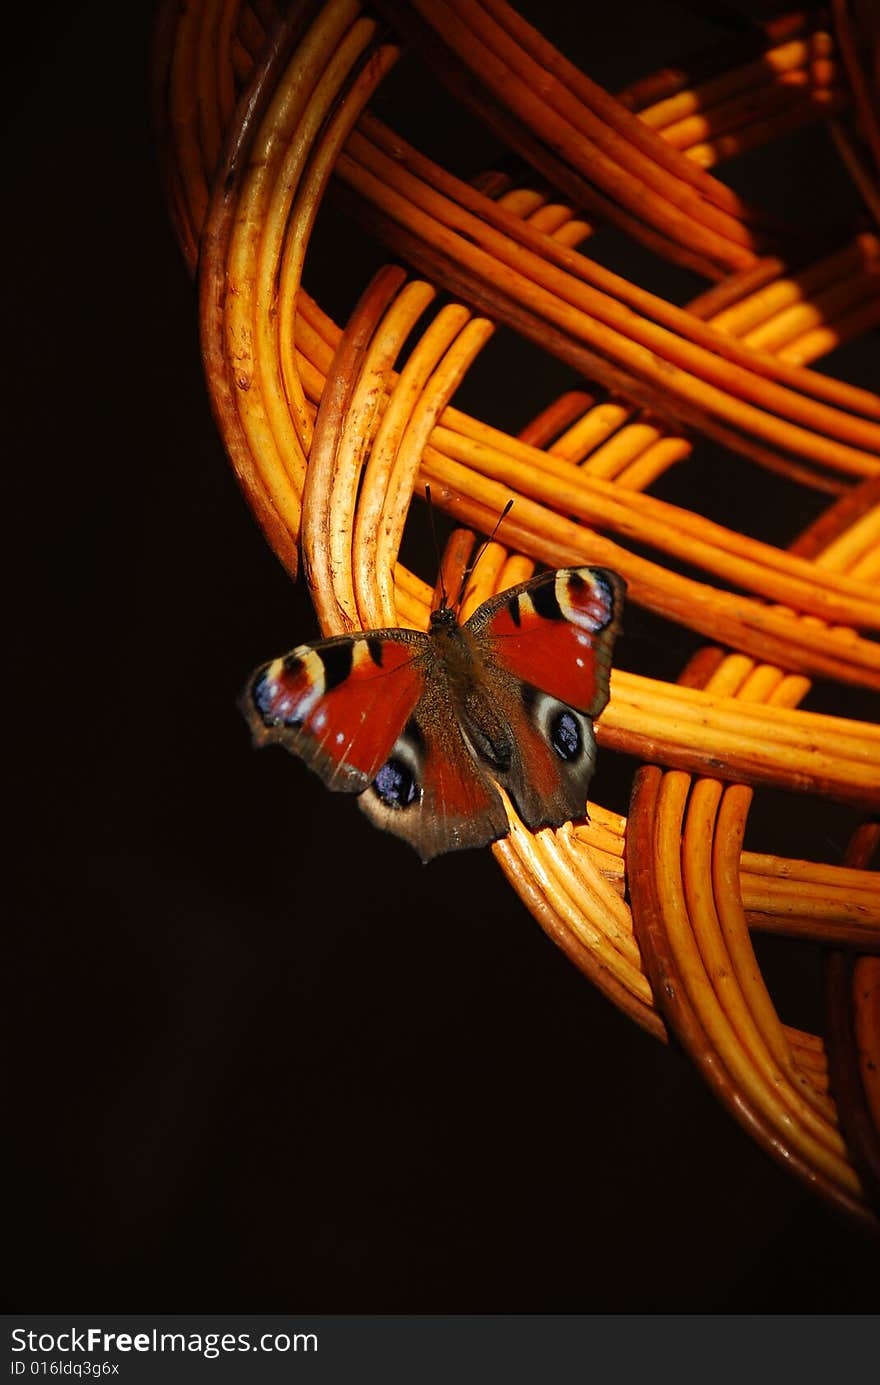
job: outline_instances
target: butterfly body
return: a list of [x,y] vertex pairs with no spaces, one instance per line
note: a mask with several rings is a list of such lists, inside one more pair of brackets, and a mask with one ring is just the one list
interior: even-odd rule
[[303,758],[332,789],[358,794],[361,808],[376,824],[408,840],[425,861],[448,850],[488,844],[509,832],[507,815],[496,785],[505,789],[525,823],[533,829],[583,816],[596,753],[591,723],[607,703],[611,649],[625,589],[620,577],[603,569],[581,568],[545,573],[486,602],[463,624],[445,603],[432,612],[428,633],[402,629],[369,631],[304,645],[256,670],[245,691],[242,705],[258,744],[275,740]]

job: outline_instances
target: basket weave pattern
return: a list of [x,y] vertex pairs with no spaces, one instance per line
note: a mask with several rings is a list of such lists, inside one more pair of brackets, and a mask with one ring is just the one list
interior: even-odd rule
[[[548,934],[612,1001],[661,1040],[673,1033],[738,1121],[797,1176],[858,1220],[876,1227],[880,1167],[880,888],[868,867],[878,832],[867,816],[841,866],[743,851],[751,796],[765,784],[876,811],[880,800],[880,727],[798,709],[814,678],[880,688],[880,398],[808,368],[824,352],[880,324],[880,241],[865,221],[818,248],[733,194],[709,169],[812,120],[826,120],[869,213],[879,213],[880,125],[864,52],[870,16],[840,0],[826,17],[809,11],[766,25],[754,43],[656,74],[612,97],[576,68],[502,0],[307,0],[279,13],[271,0],[169,0],[158,12],[154,57],[155,117],[169,204],[182,250],[199,281],[203,352],[214,411],[237,476],[271,546],[293,576],[301,560],[324,634],[427,621],[433,590],[397,560],[411,500],[430,482],[433,501],[472,531],[488,532],[510,495],[516,505],[476,572],[468,606],[531,575],[535,565],[606,564],[626,577],[630,600],[710,640],[673,684],[624,670],[613,672],[611,702],[595,728],[600,746],[640,758],[627,819],[591,802],[588,822],[530,834],[510,809],[511,834],[492,848],[509,881]],[[702,436],[829,498],[823,517],[784,551],[647,493],[668,467],[698,456]],[[371,96],[409,50],[523,160],[520,177],[492,174],[467,184],[431,161],[370,113]],[[501,323],[581,372],[585,388],[563,394],[516,438],[452,407],[450,398]],[[301,287],[315,216],[331,184],[337,204],[389,247],[395,258],[366,288],[343,331]],[[808,1034],[781,1023],[750,944],[753,929],[812,939],[827,946],[828,1033]],[[706,292],[682,309],[589,259],[590,235],[608,223],[707,280]],[[470,549],[470,531],[456,532],[446,555],[448,588]]]

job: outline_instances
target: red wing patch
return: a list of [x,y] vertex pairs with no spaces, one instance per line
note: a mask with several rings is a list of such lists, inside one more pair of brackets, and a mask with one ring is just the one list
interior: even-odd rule
[[469,623],[475,635],[488,643],[491,656],[498,665],[522,681],[595,718],[607,703],[611,650],[618,627],[625,585],[617,575],[602,569],[580,568],[547,573],[497,597],[479,610]]
[[424,685],[423,658],[428,648],[426,636],[403,630],[371,632],[355,637],[339,637],[300,647],[256,670],[246,690],[242,704],[257,742],[277,741],[304,758],[333,788],[363,789],[382,766],[420,698]]

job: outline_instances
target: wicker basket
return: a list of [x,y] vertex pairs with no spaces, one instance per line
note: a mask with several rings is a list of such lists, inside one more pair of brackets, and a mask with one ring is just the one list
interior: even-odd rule
[[[473,603],[547,566],[598,561],[626,577],[630,603],[705,640],[674,683],[653,677],[651,665],[613,673],[611,702],[596,728],[600,747],[639,758],[627,817],[591,802],[588,822],[530,834],[511,812],[511,834],[492,849],[510,883],[557,945],[623,1011],[662,1041],[674,1035],[735,1119],[798,1178],[861,1223],[876,1228],[880,1179],[880,888],[868,868],[879,830],[866,816],[840,865],[743,850],[752,796],[769,786],[875,813],[880,799],[880,730],[868,720],[798,709],[815,679],[858,690],[879,688],[880,399],[864,388],[810,370],[813,360],[880,323],[880,240],[869,225],[880,213],[880,123],[867,53],[880,42],[875,13],[845,2],[781,17],[682,67],[670,66],[611,97],[501,0],[305,0],[278,14],[271,0],[170,0],[159,10],[154,55],[155,118],[171,211],[181,247],[199,282],[203,355],[215,414],[240,484],[278,558],[295,577],[300,558],[324,633],[398,624],[425,627],[433,590],[398,558],[411,502],[428,481],[439,509],[469,527],[452,535],[446,562],[460,565],[472,531],[486,533],[511,494],[515,508],[478,572]],[[843,165],[859,188],[865,217],[830,230],[790,225],[735,195],[712,171],[727,158],[767,145],[809,121],[828,121]],[[824,496],[822,514],[782,550],[649,492],[676,462],[698,469],[710,447],[775,475],[786,496]],[[506,170],[465,181],[438,166],[374,113],[383,82],[411,54],[518,156]],[[452,406],[452,396],[499,326],[513,330],[581,377],[515,437]],[[396,262],[378,271],[343,329],[301,287],[312,229],[328,189],[335,205],[390,248]],[[823,945],[828,1001],[826,1033],[807,1033],[782,1023],[752,947],[753,930]],[[703,282],[700,294],[681,308],[591,258],[591,237],[607,227]]]

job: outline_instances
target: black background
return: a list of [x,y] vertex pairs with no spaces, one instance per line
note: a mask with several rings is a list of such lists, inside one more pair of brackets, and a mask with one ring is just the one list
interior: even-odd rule
[[[11,866],[16,901],[12,1001],[20,1026],[10,1124],[20,1164],[13,1185],[15,1308],[37,1311],[864,1311],[877,1307],[878,1247],[771,1164],[710,1097],[687,1062],[625,1021],[558,953],[508,888],[488,852],[446,857],[428,868],[279,752],[253,753],[234,701],[250,667],[316,631],[308,605],[273,559],[238,493],[211,419],[199,358],[194,292],[166,221],[145,105],[148,14],[138,6],[44,6],[6,32],[6,209],[3,221],[10,622]],[[533,7],[545,31],[611,89],[730,31],[736,10],[626,1],[586,32],[585,6]],[[706,448],[662,490],[725,518],[784,544],[823,503]],[[822,130],[724,171],[740,189],[790,216],[826,222],[856,206]],[[501,334],[456,402],[513,430],[573,380]],[[467,177],[497,160],[495,146],[410,67],[380,100],[381,112]],[[749,844],[838,861],[855,818],[842,810],[768,794],[758,796]],[[341,321],[383,255],[323,213],[309,259],[308,286]],[[822,1027],[819,961],[811,948],[760,945],[785,1021]],[[673,677],[695,640],[632,610],[619,657],[624,666]],[[681,302],[701,285],[603,232],[594,253]],[[595,784],[596,800],[624,810],[633,765],[606,753]],[[840,351],[827,367],[867,384],[873,341]],[[812,705],[864,714],[863,700],[819,686]]]

